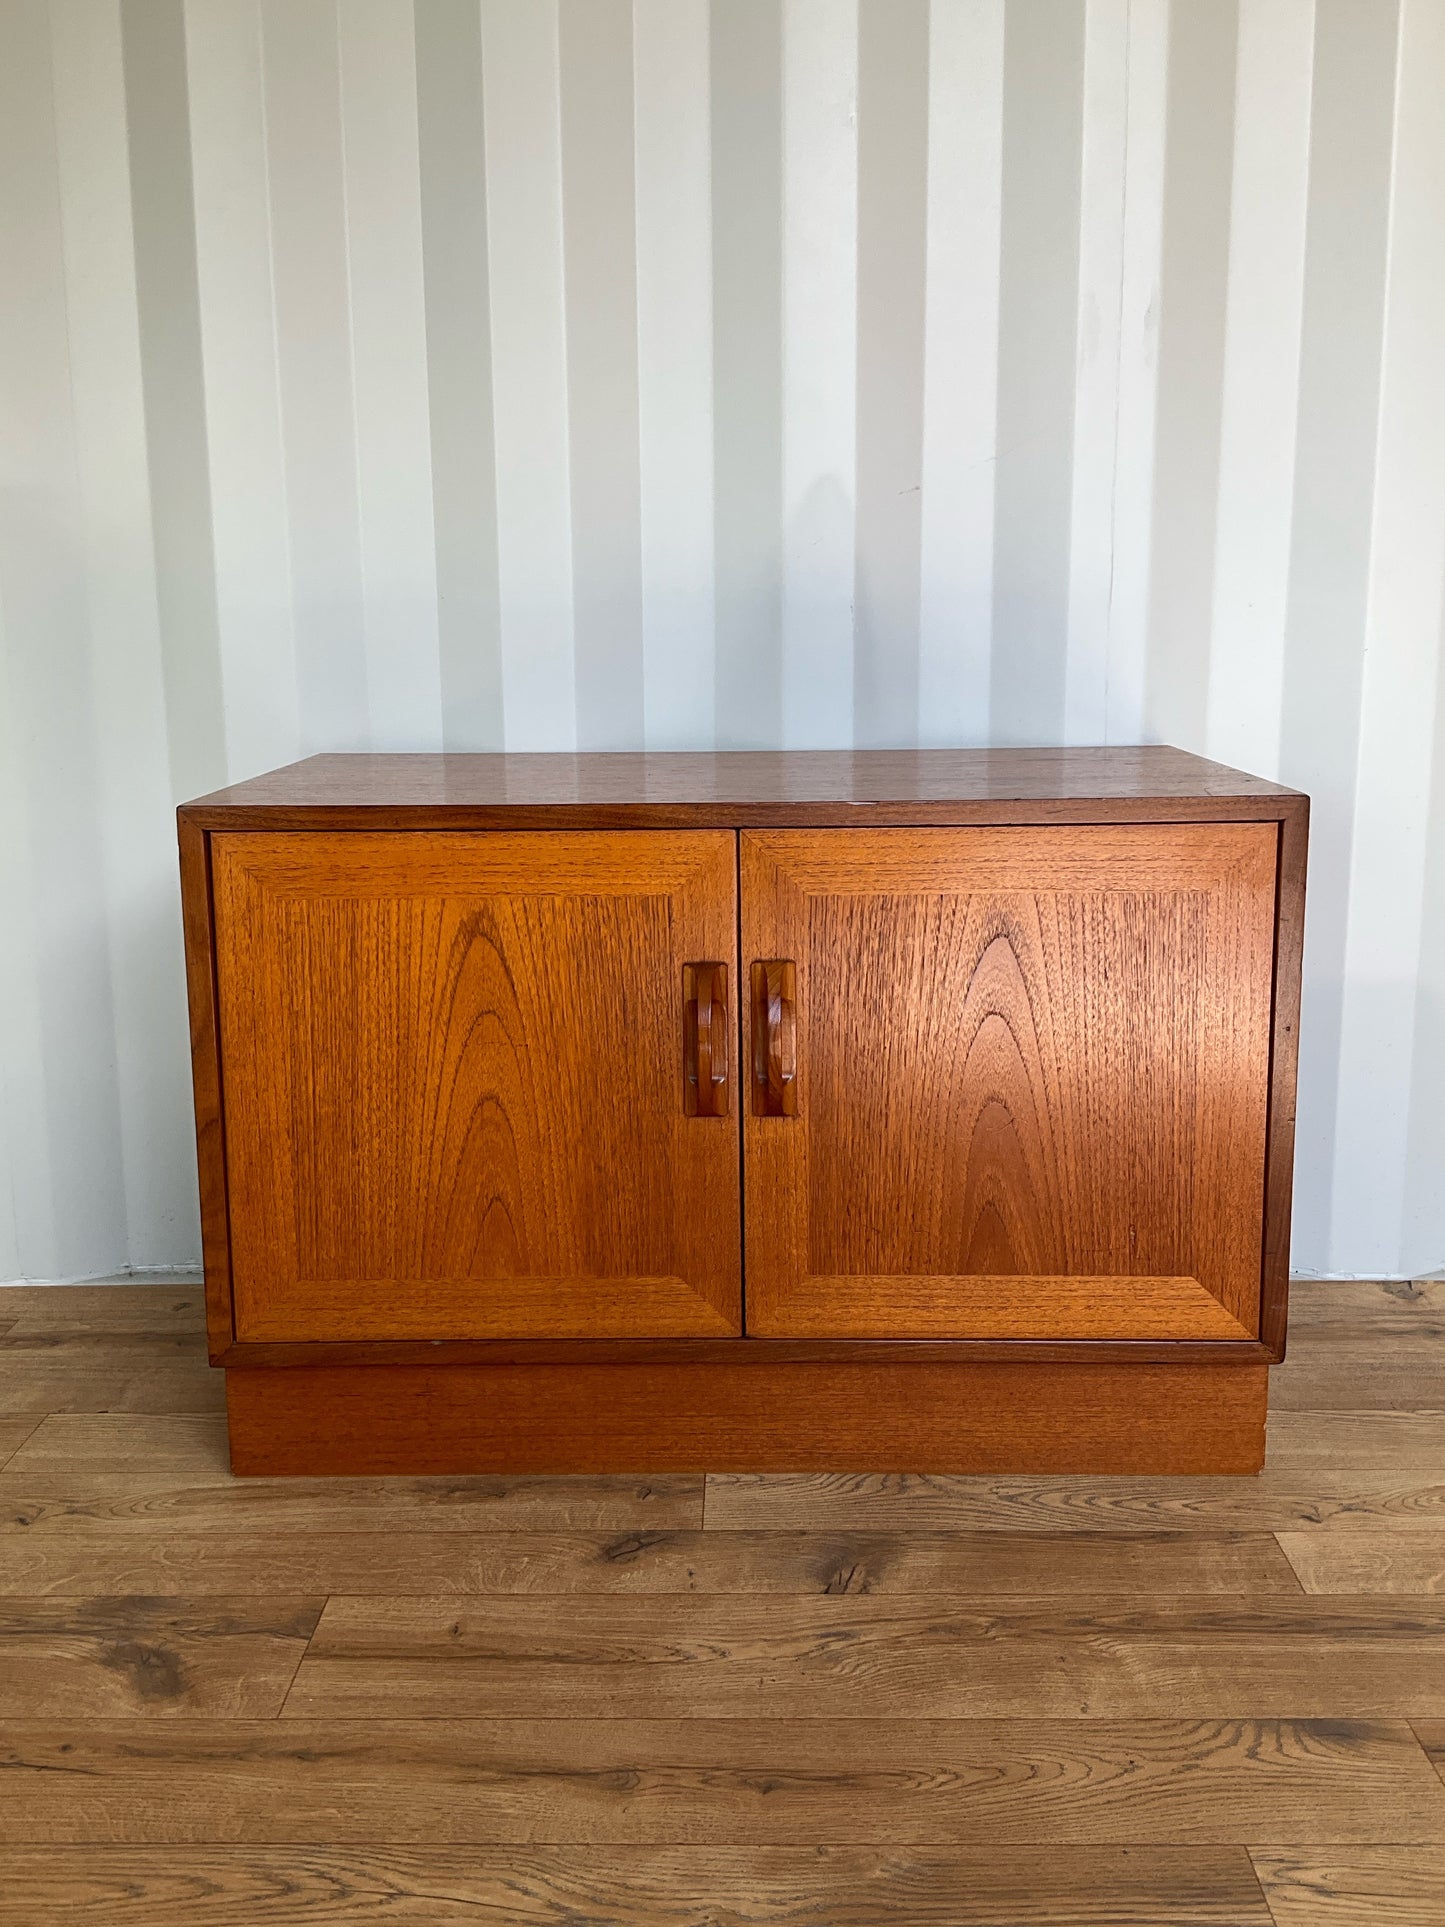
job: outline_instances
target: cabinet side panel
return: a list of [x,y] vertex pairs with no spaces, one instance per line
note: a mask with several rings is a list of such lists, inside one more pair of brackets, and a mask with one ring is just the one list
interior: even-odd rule
[[185,948],[208,1345],[212,1357],[220,1356],[235,1340],[220,1061],[217,1018],[215,964],[208,836],[182,813],[177,815],[184,942]]
[[1280,824],[1270,1092],[1260,1336],[1276,1362],[1284,1358],[1287,1326],[1298,1054],[1309,810],[1307,798],[1291,799]]

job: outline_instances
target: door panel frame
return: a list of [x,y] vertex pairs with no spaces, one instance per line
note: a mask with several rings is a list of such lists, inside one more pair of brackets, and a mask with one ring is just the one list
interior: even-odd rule
[[[1267,1056],[1274,1003],[1278,831],[1273,823],[1219,823],[977,827],[741,831],[739,856],[744,965],[759,956],[792,958],[797,962],[798,1117],[761,1117],[748,1105],[744,1117],[744,1214],[748,1336],[778,1341],[835,1336],[857,1340],[1174,1341],[1258,1342],[1262,1335],[1261,1277],[1270,1145]],[[1249,1238],[1248,1248],[1229,1251],[1222,1290],[1189,1275],[1169,1277],[1023,1275],[1033,1302],[1006,1298],[1007,1277],[814,1273],[809,1253],[809,1065],[808,900],[818,896],[1046,893],[1053,863],[1067,892],[1204,890],[1215,899],[1204,966],[1204,988],[1233,985],[1237,968],[1265,992],[1243,1045],[1234,1027],[1239,1013],[1206,1006],[1200,1046],[1259,1066],[1260,1181],[1257,1208],[1246,1224],[1236,1209],[1227,1228]],[[1206,1131],[1196,1223],[1216,1224],[1230,1162],[1231,1134]],[[743,1064],[751,1063],[751,1034],[743,1035]],[[1244,944],[1241,958],[1221,954]]]
[[[665,897],[668,901],[670,999],[678,1020],[667,1042],[675,1072],[673,1249],[699,1257],[691,1275],[638,1273],[406,1279],[303,1278],[289,1190],[294,1174],[281,1150],[268,1158],[264,1146],[289,1142],[288,1079],[279,1078],[271,1094],[252,1088],[248,1116],[231,1079],[227,1207],[234,1338],[243,1343],[320,1343],[348,1334],[361,1343],[553,1338],[737,1337],[742,1329],[740,1202],[736,1189],[738,1065],[731,1064],[733,1096],[727,1117],[686,1117],[682,1073],[682,967],[696,949],[736,970],[736,835],[719,831],[430,833],[241,832],[214,836],[210,856],[219,1064],[246,1054],[245,1024],[281,1034],[284,1012],[268,1025],[258,1003],[227,1011],[227,978],[249,983],[262,977],[261,918],[265,907],[287,899],[367,901],[508,896]],[[389,1291],[385,1332],[365,1329]],[[237,1236],[237,1211],[249,1212],[244,1245]],[[274,1164],[271,1183],[257,1173]]]

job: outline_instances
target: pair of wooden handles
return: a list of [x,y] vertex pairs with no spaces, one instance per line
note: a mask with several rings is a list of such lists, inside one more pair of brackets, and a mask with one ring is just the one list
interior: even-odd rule
[[[764,1116],[796,1116],[796,1033],[795,964],[790,960],[755,961],[751,968],[752,1016],[752,1086],[754,1114]],[[729,1111],[728,1076],[731,1048],[728,1026],[727,965],[711,962],[684,965],[684,1107],[686,1115],[724,1117]]]

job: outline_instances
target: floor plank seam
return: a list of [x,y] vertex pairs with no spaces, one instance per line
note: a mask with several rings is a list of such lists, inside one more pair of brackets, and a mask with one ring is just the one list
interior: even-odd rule
[[[26,1446],[39,1430],[49,1415],[38,1416],[31,1427],[6,1453],[0,1460],[0,1473],[3,1473],[15,1456]],[[26,1414],[18,1416],[27,1417],[31,1416]]]
[[312,1644],[325,1616],[330,1600],[330,1594],[323,1599],[322,1607],[312,1631],[307,1637],[287,1684],[279,1705],[271,1717],[272,1722],[278,1722],[285,1718],[287,1707],[303,1666],[311,1650]]

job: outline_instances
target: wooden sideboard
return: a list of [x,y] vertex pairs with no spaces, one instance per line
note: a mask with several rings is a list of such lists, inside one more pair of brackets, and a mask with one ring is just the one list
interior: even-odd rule
[[1161,746],[1132,749],[616,755],[319,756],[181,807],[179,821],[210,1350],[226,1373],[233,1466],[244,1473],[764,1470],[1244,1472],[1262,1463],[1269,1363],[1283,1357],[1307,798]]

